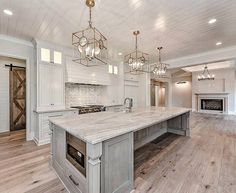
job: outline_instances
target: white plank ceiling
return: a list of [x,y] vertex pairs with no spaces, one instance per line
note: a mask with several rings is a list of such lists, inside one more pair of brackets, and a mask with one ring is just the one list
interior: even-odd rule
[[[164,52],[163,59],[170,59],[207,51],[229,46],[236,45],[236,0],[97,0],[93,13],[93,23],[108,39],[110,46],[119,52],[126,54],[134,49],[134,39],[131,32],[138,29],[141,31],[140,42],[140,50],[145,51],[155,58],[157,46],[164,46]],[[85,0],[0,0],[0,33],[28,40],[35,38],[68,46],[71,46],[71,33],[87,27],[88,15],[88,10],[85,4]],[[8,16],[3,13],[3,9],[9,9],[13,11],[13,16]],[[216,18],[217,22],[210,26],[207,21],[212,18]],[[214,45],[219,41],[223,41],[223,45],[219,46]]]

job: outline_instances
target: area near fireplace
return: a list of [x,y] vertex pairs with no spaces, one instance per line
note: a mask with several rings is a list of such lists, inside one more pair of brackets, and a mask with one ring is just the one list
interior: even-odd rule
[[229,93],[196,93],[197,103],[197,110],[198,112],[213,113],[219,113],[228,114],[228,99]]

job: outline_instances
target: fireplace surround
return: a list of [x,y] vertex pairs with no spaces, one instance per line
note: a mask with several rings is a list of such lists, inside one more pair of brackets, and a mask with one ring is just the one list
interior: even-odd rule
[[198,107],[196,108],[198,112],[211,113],[219,113],[228,114],[228,97],[229,93],[196,93],[197,101],[196,99],[197,103],[196,106]]

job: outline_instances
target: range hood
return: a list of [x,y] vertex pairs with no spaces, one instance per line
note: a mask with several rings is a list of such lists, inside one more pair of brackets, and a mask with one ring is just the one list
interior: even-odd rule
[[72,61],[72,57],[66,56],[66,75],[65,79],[66,83],[82,84],[87,85],[111,85],[110,74],[108,73],[108,69],[107,65],[101,66],[86,67]]

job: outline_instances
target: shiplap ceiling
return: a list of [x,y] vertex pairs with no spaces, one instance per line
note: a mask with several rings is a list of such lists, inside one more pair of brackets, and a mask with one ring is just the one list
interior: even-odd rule
[[[164,46],[163,59],[171,59],[188,55],[207,51],[229,46],[236,45],[236,0],[97,0],[93,13],[93,23],[108,39],[111,50],[116,50],[114,54],[121,52],[125,55],[134,49],[134,38],[131,32],[138,29],[142,32],[139,40],[140,50],[150,53],[152,59],[156,59],[156,46]],[[71,46],[71,33],[87,27],[88,15],[88,10],[85,4],[85,0],[0,0],[0,8],[2,9],[0,15],[0,33],[28,40],[35,38],[68,46]],[[3,9],[9,9],[13,11],[13,16],[8,16],[3,13]],[[218,21],[212,25],[208,25],[208,20],[215,17]],[[219,41],[223,41],[223,45],[219,46],[214,45]]]

